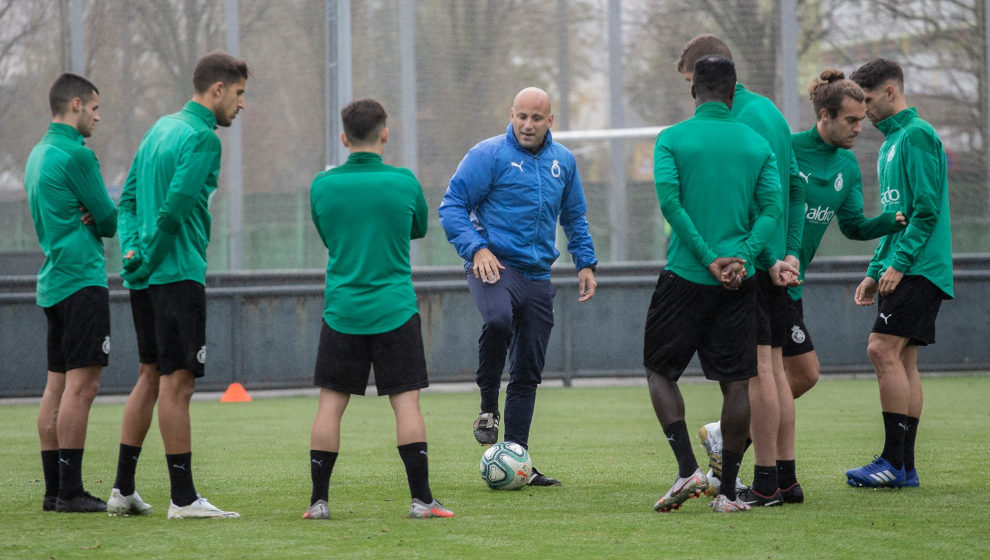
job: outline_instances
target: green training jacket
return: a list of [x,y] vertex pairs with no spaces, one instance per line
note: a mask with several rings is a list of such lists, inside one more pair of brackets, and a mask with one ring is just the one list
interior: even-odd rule
[[877,167],[882,209],[886,212],[902,211],[909,221],[905,229],[888,235],[881,240],[867,271],[867,276],[878,279],[889,266],[905,274],[924,276],[944,292],[947,298],[953,298],[952,252],[946,156],[941,142],[931,125],[918,117],[916,108],[908,108],[878,123],[877,127],[886,137],[878,155]]
[[410,240],[425,237],[427,229],[428,209],[421,186],[410,170],[383,164],[381,156],[371,152],[353,152],[343,165],[317,174],[312,183],[310,193],[312,217],[317,230],[328,251],[326,279],[324,320],[334,331],[357,335],[379,334],[393,330],[403,325],[418,309],[411,277]]
[[[776,158],[768,143],[749,127],[731,116],[725,103],[709,102],[698,106],[695,116],[665,130],[658,136],[654,157],[654,176],[660,207],[673,232],[669,245],[666,269],[691,282],[710,285],[720,284],[706,269],[717,257],[740,257],[746,259],[747,276],[752,274],[754,258],[763,250],[781,218],[780,187]],[[759,210],[755,220],[751,220],[750,210],[754,205]]]
[[135,249],[138,261],[125,262],[125,286],[134,289],[189,280],[204,284],[207,266],[206,249],[210,239],[211,219],[208,206],[211,195],[216,190],[221,158],[221,143],[215,132],[216,118],[212,111],[193,101],[188,101],[181,111],[160,118],[144,136],[132,163],[119,203],[118,225],[122,254]]
[[737,83],[730,114],[741,122],[749,126],[763,137],[770,145],[776,157],[781,189],[781,205],[784,212],[772,237],[757,260],[757,269],[768,270],[777,260],[781,260],[787,255],[797,256],[800,251],[803,226],[804,192],[804,184],[796,174],[791,145],[791,130],[785,118],[771,100],[748,90],[741,83]]
[[[85,146],[84,138],[75,127],[59,123],[51,123],[46,134],[30,153],[25,170],[25,186],[28,203],[45,260],[38,274],[36,302],[40,307],[51,307],[84,287],[96,286],[107,287],[106,261],[102,237],[113,237],[116,231],[116,209],[106,190],[100,172],[99,164],[94,152]],[[93,216],[94,224],[86,225],[81,222],[82,213],[81,206]]]
[[[804,280],[807,267],[813,259],[830,222],[837,217],[840,230],[845,237],[855,240],[873,239],[904,228],[896,220],[896,212],[885,212],[873,218],[866,218],[863,209],[861,174],[855,154],[849,150],[832,145],[824,141],[819,134],[816,125],[808,130],[793,134],[792,143],[800,178],[805,184],[805,207],[803,235],[800,253],[800,280]],[[798,300],[802,298],[802,286],[788,288],[791,299]]]

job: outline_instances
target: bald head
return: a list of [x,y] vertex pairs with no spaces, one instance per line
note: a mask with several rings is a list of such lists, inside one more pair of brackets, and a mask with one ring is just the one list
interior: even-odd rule
[[529,150],[535,152],[543,145],[546,135],[553,122],[553,117],[549,95],[542,89],[534,87],[527,87],[519,92],[515,97],[510,112],[510,118],[515,136],[520,145]]

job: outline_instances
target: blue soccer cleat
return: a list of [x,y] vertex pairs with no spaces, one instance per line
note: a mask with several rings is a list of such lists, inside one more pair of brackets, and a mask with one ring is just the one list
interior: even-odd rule
[[876,488],[885,487],[898,488],[905,485],[905,472],[903,468],[895,469],[890,462],[876,455],[874,461],[867,465],[846,471],[847,483],[851,486]]
[[910,471],[906,471],[905,478],[902,487],[916,488],[920,486],[919,478],[916,469],[911,469]]

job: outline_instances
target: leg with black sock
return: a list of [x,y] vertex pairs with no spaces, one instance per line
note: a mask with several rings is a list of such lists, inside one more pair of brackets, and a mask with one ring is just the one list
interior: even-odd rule
[[338,456],[337,452],[310,449],[310,460],[312,487],[310,506],[320,500],[328,501],[329,483],[336,460]]
[[135,492],[135,475],[138,461],[142,448],[121,443],[119,449],[116,478],[114,484],[114,488],[118,489],[122,495],[129,496]]
[[770,466],[758,465],[754,465],[754,475],[752,487],[755,492],[768,497],[773,495],[779,489],[776,464]]
[[915,445],[920,419],[906,416],[906,424],[908,428],[905,433],[903,448],[903,462],[905,471],[910,471],[915,470]]
[[52,512],[55,508],[55,501],[58,495],[60,478],[59,451],[56,449],[41,451],[41,456],[45,486],[44,505],[43,510]]
[[[730,481],[734,481],[738,476],[744,454],[723,449],[723,480]],[[721,484],[718,494],[725,495],[729,501],[735,501],[737,497],[736,485],[731,483]]]
[[194,484],[191,469],[191,451],[186,453],[168,454],[166,456],[171,489],[171,500],[173,504],[180,507],[188,505],[197,500],[198,496]]
[[723,438],[723,452],[722,479],[724,483],[720,485],[719,494],[724,495],[731,501],[736,501],[736,486],[731,482],[737,479],[748,436],[750,424],[750,412],[748,386],[748,380],[745,381],[720,382],[720,386],[723,396],[723,404],[721,416],[721,427]]
[[59,486],[58,497],[63,500],[70,499],[83,492],[83,486],[81,474],[81,469],[84,449],[58,449],[59,473]]
[[793,485],[797,483],[796,474],[796,460],[778,460],[776,464],[778,484],[782,490],[792,487]]
[[434,500],[429,483],[427,442],[415,442],[396,446],[405,467],[411,497],[428,504]]
[[674,453],[678,463],[678,477],[683,478],[691,476],[698,468],[698,464],[695,457],[685,421],[680,420],[663,427],[664,434]]
[[905,438],[908,431],[907,416],[902,414],[887,412],[882,412],[885,435],[884,447],[880,456],[891,464],[896,469],[900,469],[904,467],[904,458]]

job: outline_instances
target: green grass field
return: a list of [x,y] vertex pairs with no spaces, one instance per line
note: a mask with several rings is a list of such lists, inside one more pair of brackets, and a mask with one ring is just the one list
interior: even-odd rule
[[[986,474],[990,451],[990,376],[925,378],[925,412],[919,433],[918,466],[922,487],[897,491],[853,489],[845,485],[844,470],[868,462],[883,444],[876,384],[872,379],[825,380],[798,402],[798,474],[806,493],[807,503],[726,516],[712,514],[705,499],[689,500],[679,512],[655,514],[651,505],[669,488],[677,466],[651,409],[646,387],[541,388],[530,447],[540,469],[563,480],[562,487],[503,492],[489,491],[477,474],[482,448],[474,442],[470,427],[477,410],[476,393],[426,393],[421,399],[429,433],[432,484],[435,495],[457,514],[453,519],[407,520],[409,497],[402,466],[395,449],[392,416],[386,398],[354,398],[344,418],[342,452],[331,482],[331,521],[318,523],[300,519],[309,499],[308,434],[316,406],[315,398],[272,398],[241,404],[198,401],[193,402],[194,466],[198,491],[222,508],[240,511],[240,520],[167,521],[168,480],[156,427],[148,437],[137,474],[137,489],[157,510],[148,518],[115,518],[99,514],[58,514],[41,512],[43,486],[35,425],[37,405],[0,405],[0,496],[0,558],[534,558],[990,558],[990,486]],[[86,489],[106,499],[113,483],[122,404],[97,404],[91,413],[84,468]],[[682,384],[691,429],[718,416],[720,397],[715,383]],[[751,480],[752,460],[748,455],[741,478]],[[696,446],[699,463],[705,460],[703,448]]]

